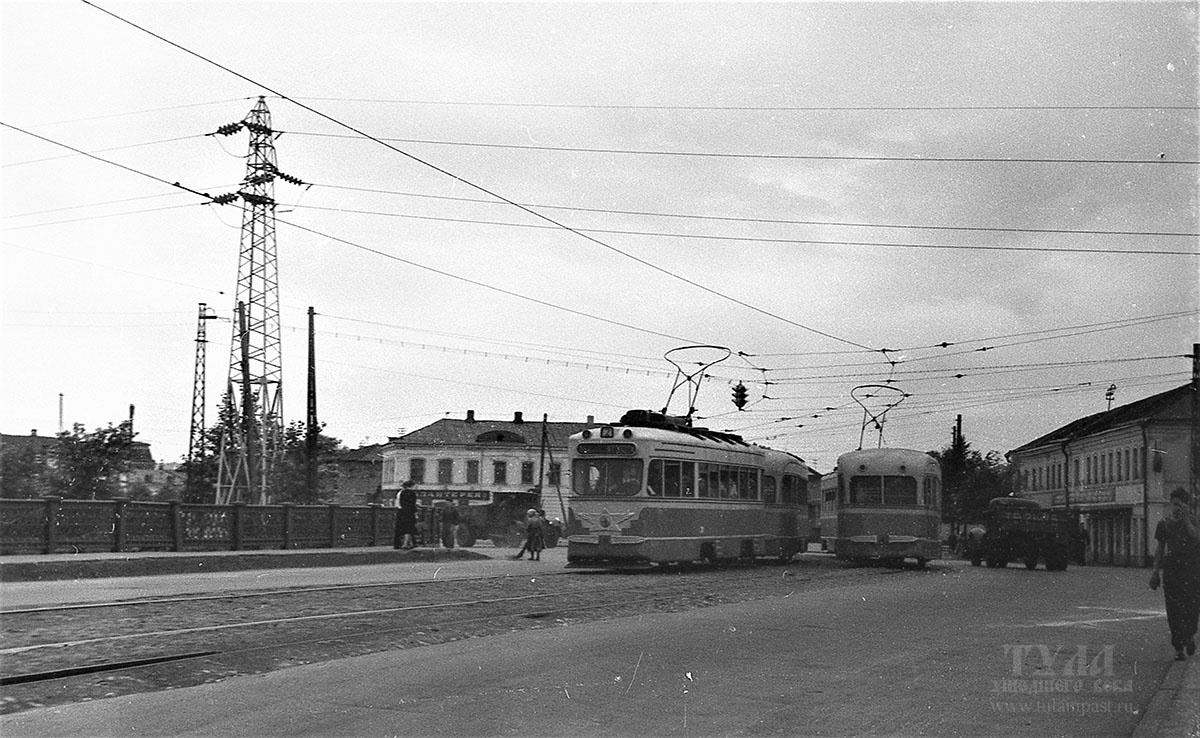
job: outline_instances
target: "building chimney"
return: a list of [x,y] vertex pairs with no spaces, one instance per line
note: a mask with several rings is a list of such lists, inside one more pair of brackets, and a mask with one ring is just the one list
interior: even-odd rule
[[594,425],[595,421],[594,415],[588,415],[586,419],[586,423],[589,425]]
[[519,424],[523,423],[523,413],[517,410],[514,414],[513,424]]
[[469,409],[466,415],[466,423],[475,423],[475,410]]
[[30,433],[31,437],[37,437],[38,433],[37,429],[32,429]]
[[129,408],[129,430],[132,435],[133,430],[135,410],[135,405],[130,403]]

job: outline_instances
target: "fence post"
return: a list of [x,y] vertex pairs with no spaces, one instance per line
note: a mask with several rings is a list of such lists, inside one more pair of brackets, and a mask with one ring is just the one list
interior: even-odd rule
[[369,546],[374,547],[378,545],[378,515],[380,505],[377,503],[369,503],[369,517],[370,525]]
[[282,548],[288,551],[291,547],[291,534],[292,512],[294,503],[288,502],[281,503],[282,513],[283,539]]
[[332,548],[336,547],[338,538],[337,533],[337,517],[336,513],[339,506],[332,503],[328,505],[329,517],[329,547]]
[[126,536],[125,511],[126,505],[130,500],[127,498],[119,497],[113,499],[113,552],[121,552],[125,550]]
[[247,504],[245,501],[236,501],[231,504],[232,529],[231,533],[232,541],[232,550],[239,551],[242,547],[243,532],[242,513]]
[[170,502],[170,514],[173,545],[173,551],[180,552],[184,550],[184,542],[182,512],[182,503],[176,499]]
[[45,497],[45,528],[44,532],[45,546],[44,553],[49,554],[54,553],[57,547],[58,531],[58,518],[63,497],[55,495],[50,495]]

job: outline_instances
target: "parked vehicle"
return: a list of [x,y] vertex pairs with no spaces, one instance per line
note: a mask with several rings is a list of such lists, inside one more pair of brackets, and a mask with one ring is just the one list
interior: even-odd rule
[[1072,537],[1078,527],[1073,515],[1064,511],[1043,509],[1036,501],[1012,497],[1003,497],[990,500],[982,523],[985,530],[982,536],[968,538],[968,552],[972,565],[978,566],[985,562],[988,567],[1006,567],[1011,561],[1022,561],[1028,569],[1035,569],[1040,559],[1048,571],[1063,571],[1067,569]]

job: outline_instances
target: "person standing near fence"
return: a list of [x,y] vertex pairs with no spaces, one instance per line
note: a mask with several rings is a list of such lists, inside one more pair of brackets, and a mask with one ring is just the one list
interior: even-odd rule
[[525,522],[526,538],[524,545],[519,553],[512,558],[521,559],[527,550],[531,560],[540,560],[540,553],[545,547],[543,533],[543,520],[537,509],[528,509]]
[[403,482],[401,489],[396,498],[396,505],[398,509],[394,548],[410,549],[415,547],[414,538],[417,528],[417,514],[416,495],[413,482],[410,480]]

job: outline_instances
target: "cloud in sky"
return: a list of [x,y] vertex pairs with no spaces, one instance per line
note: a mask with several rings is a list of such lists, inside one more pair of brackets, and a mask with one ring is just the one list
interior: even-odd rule
[[[888,441],[923,449],[943,447],[957,412],[982,447],[1004,451],[1104,405],[1103,389],[1116,382],[1121,403],[1183,384],[1197,332],[1197,257],[1143,253],[1197,249],[1197,50],[1194,3],[570,3],[101,3],[110,11],[395,147],[368,141],[303,108],[78,2],[0,5],[2,121],[172,182],[213,193],[233,191],[244,174],[245,136],[205,137],[267,95],[281,169],[314,186],[276,185],[287,417],[304,417],[305,309],[318,310],[319,408],[331,434],[354,446],[474,408],[480,417],[616,418],[625,407],[661,407],[672,384],[663,352],[685,341],[721,344],[750,355],[717,366],[699,401],[703,423],[799,453],[823,469],[857,442],[860,416],[849,392],[895,373],[912,397],[891,416]],[[209,325],[208,388],[212,407],[226,378],[241,214],[7,128],[3,130],[3,431],[55,430],[58,393],[66,395],[66,421],[102,426],[138,406],[138,430],[160,459],[176,460],[187,447],[197,302],[207,302],[225,319]],[[734,412],[727,387],[740,380],[752,387],[749,412]],[[557,228],[470,185],[518,202],[580,233]],[[905,349],[896,367],[860,347]]]

